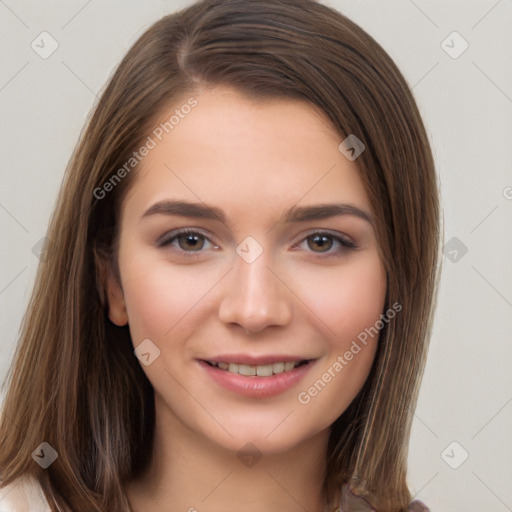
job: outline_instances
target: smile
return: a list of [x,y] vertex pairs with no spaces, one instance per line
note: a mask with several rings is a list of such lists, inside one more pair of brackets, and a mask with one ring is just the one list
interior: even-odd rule
[[297,361],[277,362],[270,364],[258,365],[254,365],[233,363],[206,361],[210,365],[231,373],[249,377],[249,376],[268,377],[291,371],[298,366],[309,363],[307,360]]
[[310,359],[301,359],[272,362],[267,359],[263,364],[246,364],[239,362],[196,360],[200,367],[206,376],[222,388],[231,392],[253,398],[267,398],[278,395],[295,387],[318,361]]

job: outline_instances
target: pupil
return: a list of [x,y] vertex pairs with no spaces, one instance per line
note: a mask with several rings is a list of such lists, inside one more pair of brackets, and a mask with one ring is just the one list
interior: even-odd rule
[[314,244],[317,244],[317,246],[324,249],[324,251],[319,251],[322,252],[329,250],[332,245],[332,241],[329,236],[323,235],[314,235],[312,238]]
[[[201,249],[203,245],[199,243],[199,241],[200,235],[188,234],[184,234],[182,239],[181,237],[180,239],[180,244],[181,248],[185,249],[192,248],[197,249]],[[181,243],[184,239],[185,241],[184,245]]]

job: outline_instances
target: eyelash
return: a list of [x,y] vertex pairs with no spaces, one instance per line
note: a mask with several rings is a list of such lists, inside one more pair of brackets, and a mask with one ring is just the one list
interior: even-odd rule
[[[297,244],[298,245],[315,236],[326,236],[339,243],[340,249],[332,251],[330,248],[328,252],[317,252],[311,251],[313,255],[323,258],[329,258],[339,256],[343,253],[349,250],[353,250],[357,248],[356,244],[349,240],[337,235],[335,235],[325,231],[317,231],[310,233]],[[164,248],[170,246],[181,235],[198,235],[204,238],[214,245],[218,245],[215,241],[199,231],[186,228],[164,235],[157,243],[158,248]],[[203,252],[202,250],[194,251],[185,251],[179,248],[175,249],[182,253],[188,254],[189,257],[199,257]]]

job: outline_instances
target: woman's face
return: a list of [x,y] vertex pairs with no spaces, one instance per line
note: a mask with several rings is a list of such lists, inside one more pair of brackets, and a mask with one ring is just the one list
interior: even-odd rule
[[[374,358],[379,335],[367,335],[380,321],[385,302],[386,276],[371,221],[372,209],[354,163],[337,149],[342,139],[312,105],[294,100],[273,100],[257,103],[232,89],[218,87],[194,96],[198,106],[181,110],[179,121],[161,141],[153,135],[154,145],[138,166],[136,179],[122,206],[119,254],[121,289],[109,279],[110,319],[119,326],[127,323],[144,372],[154,386],[157,418],[174,431],[184,429],[230,450],[239,450],[249,442],[262,452],[275,453],[287,450],[326,430],[344,411],[364,384]],[[187,100],[188,96],[161,117],[163,123]]]

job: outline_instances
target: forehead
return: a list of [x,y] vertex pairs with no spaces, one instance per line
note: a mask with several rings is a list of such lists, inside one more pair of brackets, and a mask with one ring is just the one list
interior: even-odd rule
[[[343,138],[334,129],[325,115],[313,104],[293,99],[276,99],[254,100],[233,89],[215,88],[203,92],[184,96],[156,120],[155,126],[167,126],[169,133],[164,133],[161,140],[153,136],[154,146],[141,161],[136,171],[136,179],[122,207],[140,214],[154,202],[174,198],[206,202],[232,211],[234,215],[257,214],[261,219],[267,212],[274,215],[299,202],[303,205],[314,202],[346,202],[371,211],[356,165],[337,149]],[[194,108],[180,109],[192,97],[198,102]],[[172,130],[168,122],[173,117]]]

